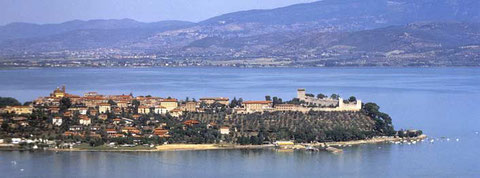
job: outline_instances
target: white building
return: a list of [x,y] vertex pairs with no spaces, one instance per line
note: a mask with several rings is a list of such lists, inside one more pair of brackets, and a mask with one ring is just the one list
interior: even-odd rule
[[162,106],[158,105],[160,106],[155,106],[154,111],[154,113],[159,114],[165,114],[169,111],[165,108],[167,107]]
[[81,118],[79,122],[81,125],[90,125],[91,123],[91,119],[87,117],[83,117],[85,118]]
[[63,121],[64,120],[60,117],[54,117],[52,120],[52,124],[58,126],[62,125]]
[[110,112],[111,108],[111,105],[107,103],[101,103],[99,106],[99,113],[103,113],[101,114],[105,113]]
[[12,138],[11,141],[12,144],[18,144],[22,142],[21,138]]
[[86,115],[88,110],[88,108],[86,107],[81,107],[83,108],[79,108],[78,112],[79,110],[79,114],[84,115]]
[[220,128],[220,132],[222,135],[226,135],[230,134],[230,128],[225,126]]

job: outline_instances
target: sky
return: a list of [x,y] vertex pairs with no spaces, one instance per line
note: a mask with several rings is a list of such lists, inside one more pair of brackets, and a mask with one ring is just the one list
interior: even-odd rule
[[293,4],[311,2],[316,0],[0,0],[0,25],[3,25],[14,22],[24,22],[41,24],[52,23],[58,23],[73,20],[112,19],[118,19],[129,18],[144,22],[151,22],[165,20],[183,20],[196,22],[210,18],[219,15],[231,12],[254,9],[267,9],[285,6]]

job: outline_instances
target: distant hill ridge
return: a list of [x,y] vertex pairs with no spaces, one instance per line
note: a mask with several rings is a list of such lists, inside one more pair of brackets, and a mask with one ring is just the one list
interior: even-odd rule
[[114,29],[158,29],[158,31],[166,30],[170,30],[174,29],[187,27],[195,23],[190,22],[182,21],[163,21],[150,23],[146,23],[140,22],[130,19],[121,19],[119,20],[113,19],[109,20],[87,20],[89,21],[75,20],[66,22],[58,24],[45,24],[41,25],[28,23],[12,23],[4,26],[0,26],[0,41],[21,38],[35,38],[64,33],[80,30],[97,29],[107,30]]
[[[62,50],[75,50],[105,48],[114,48],[125,51],[146,51],[158,54],[181,56],[185,54],[203,56],[223,56],[228,59],[233,56],[250,57],[278,56],[282,57],[309,56],[317,57],[325,52],[345,54],[361,53],[382,54],[394,50],[401,53],[431,51],[436,59],[440,55],[465,55],[463,45],[479,45],[480,1],[475,0],[324,0],[311,3],[298,4],[274,9],[241,11],[225,14],[196,23],[181,21],[164,21],[152,23],[143,23],[131,19],[109,20],[70,21],[65,23],[40,25],[24,23],[14,23],[0,27],[0,55],[13,55],[24,52],[44,52]],[[469,51],[467,56],[471,57],[477,51]],[[446,52],[441,50],[451,50]]]

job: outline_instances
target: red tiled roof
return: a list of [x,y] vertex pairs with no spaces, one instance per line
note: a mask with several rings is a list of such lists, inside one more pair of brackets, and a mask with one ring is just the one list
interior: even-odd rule
[[125,127],[121,130],[137,130],[137,128],[133,127]]
[[154,131],[154,135],[158,135],[159,136],[168,134],[168,130],[162,129],[155,129]]
[[182,122],[186,125],[190,125],[199,124],[200,122],[196,120],[189,120]]
[[164,99],[160,101],[162,102],[176,102],[179,100],[172,98],[170,99]]
[[271,101],[247,101],[243,102],[243,104],[269,104],[273,102]]

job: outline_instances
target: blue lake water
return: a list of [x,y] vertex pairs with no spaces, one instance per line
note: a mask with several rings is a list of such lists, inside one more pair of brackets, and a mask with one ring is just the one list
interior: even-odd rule
[[346,148],[342,154],[296,152],[292,153],[279,153],[267,150],[259,151],[230,150],[214,151],[193,151],[150,153],[122,153],[78,152],[59,153],[47,152],[0,152],[0,173],[9,177],[104,177],[108,176],[123,177],[143,176],[148,177],[323,177],[480,177],[480,135],[476,134],[480,129],[480,68],[259,68],[149,68],[147,69],[43,69],[21,70],[0,70],[0,96],[11,96],[23,101],[33,100],[38,96],[46,96],[56,87],[63,84],[67,85],[67,92],[80,95],[85,92],[94,91],[106,94],[124,94],[164,96],[170,96],[179,98],[212,96],[241,97],[248,100],[263,99],[265,95],[278,96],[285,100],[295,97],[297,88],[306,88],[309,93],[337,93],[346,98],[352,95],[364,101],[375,102],[381,106],[381,110],[391,115],[396,128],[410,128],[421,129],[428,135],[435,138],[448,137],[450,141],[439,141],[409,145],[395,145],[385,144],[357,146]]

